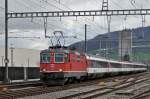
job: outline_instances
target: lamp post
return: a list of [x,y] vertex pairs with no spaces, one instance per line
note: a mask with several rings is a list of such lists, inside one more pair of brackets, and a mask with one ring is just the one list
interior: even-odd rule
[[14,60],[13,62],[14,58],[14,49],[15,49],[12,45],[12,43],[10,48],[11,52],[11,65],[13,68],[14,64]]

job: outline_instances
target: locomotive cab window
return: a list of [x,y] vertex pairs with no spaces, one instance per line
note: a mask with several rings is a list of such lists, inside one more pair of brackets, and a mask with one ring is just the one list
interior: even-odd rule
[[55,53],[55,63],[63,63],[64,61],[64,54],[57,53],[56,55]]
[[50,63],[51,58],[50,55],[51,54],[41,54],[41,55],[40,59],[41,63]]

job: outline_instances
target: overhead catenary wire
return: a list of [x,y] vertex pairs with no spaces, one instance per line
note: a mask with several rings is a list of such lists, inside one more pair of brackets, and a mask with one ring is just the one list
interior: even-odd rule
[[[144,38],[144,30],[143,30],[145,26],[145,22],[146,20],[145,19],[145,15],[141,15],[142,23],[141,22],[142,26],[142,27],[141,31],[142,35],[140,38]],[[132,6],[136,9],[137,9],[136,5],[136,1],[134,0],[129,0]],[[141,9],[143,9],[143,6],[141,6]],[[144,1],[145,1],[146,0],[144,0]]]
[[[137,9],[136,5],[136,1],[134,0],[129,0],[130,4],[136,9]],[[143,26],[143,23],[144,23],[146,22],[144,22],[143,21],[144,20],[145,21],[145,14],[143,19],[143,16],[144,15],[142,15],[142,37],[144,37],[144,35],[143,31],[144,33],[143,29],[145,25],[145,24]],[[126,25],[127,21],[126,23],[127,17],[128,16],[125,16],[124,21],[124,29],[126,29]],[[122,7],[116,3],[114,4],[118,5],[121,9]],[[134,17],[138,18],[135,16],[134,16]],[[110,1],[111,1],[112,0],[110,0]],[[141,7],[141,9],[142,9],[142,8]]]
[[[44,0],[47,2],[48,2],[48,0]],[[42,0],[40,0],[40,1],[41,1]]]
[[[121,9],[125,9],[123,7],[116,2],[115,1],[109,0],[111,2],[117,6]],[[136,3],[132,2],[136,0],[129,0],[129,2],[136,10],[135,4]],[[133,17],[138,18],[137,16],[133,16]],[[123,17],[123,21],[126,21],[124,19]],[[122,19],[121,16],[120,18]],[[126,19],[127,21],[127,18]]]
[[[42,1],[44,2],[49,4],[49,2],[47,1]],[[68,6],[67,9],[68,7],[71,11],[72,9],[71,10]],[[64,5],[63,5],[63,6],[67,7]],[[40,0],[40,1],[41,1],[42,0]]]
[[[21,3],[20,4],[31,10],[31,8],[26,6],[25,4]],[[37,24],[37,22],[35,22],[34,23],[33,18],[31,22],[35,24],[36,26]],[[59,27],[52,24],[47,24],[55,27]],[[16,11],[12,11],[10,12],[14,12]],[[16,1],[17,1],[18,0],[16,0]],[[19,3],[19,2],[18,1],[18,3]],[[5,8],[4,7],[4,9],[5,9]],[[28,21],[27,20],[27,22],[28,22]]]
[[[55,1],[61,5],[70,10],[73,11],[74,10],[66,6],[65,4],[62,3],[59,3],[57,0],[52,0]],[[96,25],[99,26],[99,24],[95,22],[94,22],[96,26]],[[89,21],[89,18],[84,18],[87,19],[87,21]],[[77,21],[77,17],[76,17],[76,21]],[[95,21],[93,20],[93,21]],[[47,2],[48,2],[48,1]],[[94,19],[94,18],[93,19]],[[80,23],[80,22],[79,23]]]
[[[38,4],[34,2],[33,1],[31,2],[36,4],[34,5],[37,5],[39,8],[39,4]],[[42,6],[43,9],[46,9],[44,8],[46,7]],[[61,10],[63,9],[58,9]],[[57,25],[56,27],[58,27]],[[61,28],[60,26],[59,28]],[[58,8],[58,7],[57,6],[57,8]]]
[[48,2],[48,0],[45,1]]

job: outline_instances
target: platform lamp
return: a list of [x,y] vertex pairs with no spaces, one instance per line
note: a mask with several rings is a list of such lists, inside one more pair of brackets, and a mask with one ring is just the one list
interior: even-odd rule
[[11,64],[12,68],[14,65],[14,50],[16,48],[14,48],[12,43],[10,48],[11,52]]

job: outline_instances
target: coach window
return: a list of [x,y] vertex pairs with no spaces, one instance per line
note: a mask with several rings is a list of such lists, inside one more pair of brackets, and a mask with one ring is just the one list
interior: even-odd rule
[[70,61],[69,58],[68,54],[64,54],[64,58],[65,62],[69,62]]
[[64,54],[55,54],[55,63],[63,63],[64,61]]
[[77,56],[77,61],[80,62],[80,56]]
[[41,63],[50,63],[50,55],[48,54],[41,54]]
[[40,61],[42,64],[44,61],[44,59],[43,54],[41,54]]
[[48,55],[46,56],[47,60],[47,63],[50,63],[50,55]]

